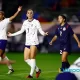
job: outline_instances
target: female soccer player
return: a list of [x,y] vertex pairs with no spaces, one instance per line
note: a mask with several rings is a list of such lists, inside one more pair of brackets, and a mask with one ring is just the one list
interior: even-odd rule
[[10,73],[14,72],[13,67],[12,69],[11,63],[13,63],[13,61],[10,61],[6,55],[5,52],[5,50],[7,42],[7,33],[6,35],[7,31],[7,27],[10,22],[11,21],[16,17],[21,10],[22,7],[19,7],[17,12],[12,16],[9,18],[5,18],[4,16],[4,12],[2,11],[0,11],[0,55],[1,59],[0,64],[7,64],[9,69],[9,70],[8,74],[12,74]]
[[79,49],[80,47],[80,43],[78,38],[74,32],[73,31],[69,24],[67,23],[66,18],[64,15],[59,15],[58,18],[59,26],[58,24],[57,28],[55,32],[55,35],[49,44],[52,45],[53,42],[56,41],[56,40],[59,36],[60,44],[60,54],[62,54],[61,58],[62,60],[62,68],[61,66],[60,71],[62,71],[70,66],[69,62],[68,61],[68,56],[70,52],[70,47],[71,49],[70,45],[71,47],[71,43],[70,39],[72,35],[78,44]]
[[27,16],[28,19],[24,21],[22,26],[21,30],[17,32],[12,34],[10,33],[9,32],[8,36],[15,36],[20,34],[24,32],[25,30],[26,32],[26,39],[24,53],[24,59],[27,64],[31,67],[31,70],[29,76],[26,78],[33,78],[33,73],[35,69],[36,71],[36,78],[38,78],[41,72],[41,71],[36,65],[36,59],[35,61],[37,49],[39,44],[38,37],[38,31],[39,31],[41,35],[45,36],[48,35],[48,32],[45,33],[42,29],[39,21],[35,19],[33,19],[33,10],[32,9],[28,9],[27,12],[26,16]]

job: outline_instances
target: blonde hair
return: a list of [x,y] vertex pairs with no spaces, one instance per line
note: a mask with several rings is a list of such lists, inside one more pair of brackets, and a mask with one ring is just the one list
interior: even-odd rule
[[28,9],[27,12],[30,11],[34,12],[33,13],[35,12],[31,9]]

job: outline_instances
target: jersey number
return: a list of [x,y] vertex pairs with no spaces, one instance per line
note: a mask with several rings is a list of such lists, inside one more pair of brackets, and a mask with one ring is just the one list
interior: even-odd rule
[[62,31],[60,31],[60,36],[62,36]]

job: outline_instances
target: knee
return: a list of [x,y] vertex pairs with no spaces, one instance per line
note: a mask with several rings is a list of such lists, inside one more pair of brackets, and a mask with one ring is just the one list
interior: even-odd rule
[[64,57],[62,57],[62,62],[66,62],[68,60]]
[[28,58],[24,58],[24,61],[28,60]]
[[31,56],[30,59],[35,59],[35,56]]
[[24,56],[24,61],[30,59],[29,56],[25,57],[27,56]]

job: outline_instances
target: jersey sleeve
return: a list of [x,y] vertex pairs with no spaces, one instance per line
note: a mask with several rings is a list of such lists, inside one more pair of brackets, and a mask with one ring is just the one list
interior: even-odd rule
[[74,33],[71,27],[69,25],[68,29],[71,36],[74,34]]
[[56,28],[55,33],[56,36],[59,36],[58,28]]
[[39,21],[37,21],[37,28],[40,33],[40,34],[44,36],[45,34],[45,33],[42,29]]
[[5,23],[10,23],[12,21],[8,20],[11,18],[6,18],[4,19]]
[[25,24],[23,23],[21,30],[10,35],[11,36],[15,36],[20,34],[24,32],[25,30]]

